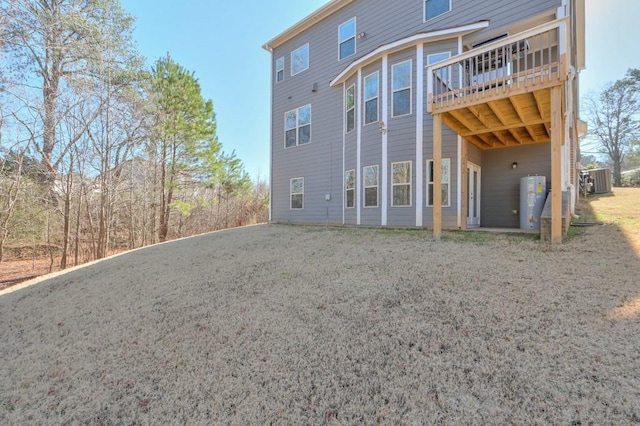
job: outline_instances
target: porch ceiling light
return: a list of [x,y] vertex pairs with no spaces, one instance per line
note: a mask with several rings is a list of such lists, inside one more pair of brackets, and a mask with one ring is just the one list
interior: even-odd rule
[[518,165],[518,163],[517,162],[513,162],[511,165],[512,169],[517,169]]

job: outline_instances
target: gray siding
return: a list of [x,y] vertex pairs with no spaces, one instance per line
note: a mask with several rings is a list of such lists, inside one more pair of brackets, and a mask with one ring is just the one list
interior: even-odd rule
[[[362,166],[378,164],[382,173],[382,137],[377,125],[362,126],[361,131],[361,165],[356,168],[358,131],[344,135],[344,110],[343,87],[330,87],[328,83],[355,60],[380,46],[414,34],[473,23],[484,19],[491,20],[491,26],[482,33],[491,34],[513,23],[557,8],[562,0],[512,1],[506,7],[504,1],[453,0],[453,11],[428,22],[423,22],[423,2],[418,0],[357,0],[276,48],[272,54],[273,72],[276,58],[285,57],[284,81],[272,84],[272,138],[271,150],[272,220],[280,222],[307,223],[343,223],[356,224],[357,209],[344,209],[344,170],[355,169],[359,180],[360,204],[363,205]],[[386,179],[388,206],[386,211],[389,225],[413,226],[416,222],[416,163],[420,160],[426,173],[425,160],[432,157],[432,121],[428,113],[421,117],[416,116],[416,48],[390,54],[388,62],[388,142],[387,175],[380,178]],[[391,65],[406,59],[413,60],[412,115],[391,119]],[[284,112],[311,103],[312,109],[311,144],[284,149]],[[391,207],[392,193],[390,166],[394,161],[412,161],[412,207]],[[455,228],[457,221],[457,136],[446,128],[444,134],[443,157],[451,159],[451,206],[443,209],[443,226]],[[354,17],[357,22],[356,33],[365,32],[367,36],[357,40],[357,55],[338,61],[338,26]],[[295,177],[305,177],[304,210],[290,210],[289,181]],[[309,42],[309,69],[294,76],[290,74],[291,52]],[[424,64],[429,54],[448,50],[455,54],[457,49],[457,39],[424,45]],[[361,209],[361,223],[365,225],[381,225],[382,207]],[[416,159],[416,119],[424,120],[423,158]],[[426,184],[424,174],[422,180],[424,226],[431,225],[431,208],[426,207]],[[381,67],[383,62],[378,61],[362,70],[362,77]],[[362,91],[356,93],[360,113],[362,117],[363,95]],[[379,202],[383,199],[380,181]],[[330,201],[325,201],[325,194],[330,194]],[[348,84],[357,80],[354,74]],[[485,37],[476,33],[475,38]],[[317,91],[311,91],[316,83]]]
[[[546,176],[547,186],[549,186],[551,177],[550,161],[551,157],[549,142],[512,148],[484,151],[482,161],[482,176],[481,227],[500,227],[519,228],[519,215],[514,215],[512,210],[519,210],[519,186],[521,177],[537,175]],[[512,162],[518,162],[517,170],[512,169]]]

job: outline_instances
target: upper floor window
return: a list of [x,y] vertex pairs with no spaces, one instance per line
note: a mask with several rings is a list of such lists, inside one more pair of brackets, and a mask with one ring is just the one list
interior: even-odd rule
[[345,202],[346,208],[355,208],[355,185],[356,183],[355,170],[351,169],[345,173]]
[[341,60],[345,58],[355,54],[356,50],[356,20],[357,19],[353,18],[339,26],[339,59]]
[[299,178],[292,178],[290,181],[290,209],[304,209],[304,177]]
[[392,206],[397,207],[407,207],[411,206],[411,178],[412,180],[411,171],[411,161],[404,161],[402,162],[396,162],[392,163]]
[[378,122],[378,112],[379,110],[378,105],[379,83],[379,73],[376,72],[364,78],[364,83],[365,119],[365,125],[368,124]]
[[308,43],[303,46],[295,50],[291,54],[291,75],[297,74],[309,68],[309,45]]
[[392,88],[393,92],[392,111],[392,116],[394,117],[411,114],[411,95],[412,73],[412,61],[410,60],[396,64],[392,66]]
[[284,80],[284,57],[281,57],[276,60],[276,82],[279,82]]
[[285,113],[285,148],[293,147],[299,145],[305,144],[310,142],[311,126],[311,105],[307,105]]
[[[441,186],[441,192],[442,196],[441,201],[443,207],[450,207],[450,158],[443,158],[442,161]],[[427,206],[433,206],[434,180],[434,173],[433,160],[427,160]]]
[[451,0],[425,0],[424,6],[425,16],[425,21],[430,20],[450,11],[451,9]]
[[368,166],[363,168],[363,172],[364,200],[364,207],[378,207],[378,192],[379,178],[378,165],[374,165],[372,166]]
[[356,86],[352,85],[346,90],[345,99],[346,123],[346,132],[349,133],[355,129],[355,87]]
[[[450,77],[451,73],[450,72],[451,67],[446,67],[440,69],[436,71],[436,75],[442,84],[449,86],[451,82]],[[428,54],[427,61],[427,65],[431,65],[442,61],[447,59],[451,56],[450,52],[445,52],[429,55]]]

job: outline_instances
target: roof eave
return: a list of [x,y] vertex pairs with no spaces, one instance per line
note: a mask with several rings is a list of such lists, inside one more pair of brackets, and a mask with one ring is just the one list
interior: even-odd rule
[[329,83],[331,87],[341,83],[349,78],[355,70],[371,62],[384,53],[390,53],[422,41],[426,42],[462,36],[487,28],[490,25],[488,19],[471,24],[423,33],[419,33],[381,46],[351,63],[337,76]]
[[271,52],[277,47],[306,30],[327,17],[354,1],[355,0],[333,0],[328,3],[289,28],[266,43],[261,47],[270,52]]

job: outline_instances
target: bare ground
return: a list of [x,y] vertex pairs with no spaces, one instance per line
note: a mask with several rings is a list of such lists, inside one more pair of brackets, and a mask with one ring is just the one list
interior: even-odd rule
[[8,289],[0,300],[0,424],[268,424],[640,424],[640,260],[620,227],[610,225],[583,229],[561,246],[548,246],[527,236],[448,232],[436,243],[426,231],[321,228],[267,225],[226,231],[156,246],[102,261],[28,287]]

